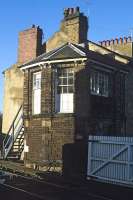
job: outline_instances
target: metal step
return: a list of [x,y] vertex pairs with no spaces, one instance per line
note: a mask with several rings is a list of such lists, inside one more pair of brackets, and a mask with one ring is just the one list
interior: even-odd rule
[[16,159],[20,158],[22,152],[24,148],[24,133],[23,116],[23,107],[21,106],[17,113],[9,130],[4,140],[4,145],[3,152],[4,152],[3,156],[6,160],[6,158],[11,159],[15,159],[16,157]]

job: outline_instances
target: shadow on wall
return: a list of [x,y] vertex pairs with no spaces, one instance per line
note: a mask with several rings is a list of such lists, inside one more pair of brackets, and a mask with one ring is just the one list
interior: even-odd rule
[[84,178],[86,177],[87,169],[87,154],[89,127],[89,116],[90,112],[89,93],[89,68],[85,67],[83,62],[82,64],[81,62],[79,69],[80,68],[75,74],[75,81],[74,86],[75,84],[74,99],[74,116],[75,120],[74,125],[75,129],[74,138],[74,143],[68,144],[64,144],[62,153],[63,152],[62,156],[63,160],[63,175],[67,178]]
[[[113,104],[113,99],[108,98],[104,98],[101,96],[94,95],[94,97],[90,92],[90,66],[82,66],[81,62],[80,69],[75,74],[75,78],[74,105],[74,114],[75,122],[74,126],[75,128],[74,143],[72,144],[65,144],[63,147],[63,173],[66,177],[85,177],[87,172],[87,152],[88,140],[88,136],[93,134],[95,135],[100,134],[104,134],[109,135],[115,131],[109,131],[110,125],[110,123],[113,127],[115,125],[113,121],[113,111],[109,109],[112,108]],[[106,127],[99,127],[102,129],[101,132],[97,129],[98,123],[99,125],[101,121],[107,122],[106,123]]]
[[78,177],[83,178],[87,177],[86,176],[87,170],[87,144],[84,144],[86,143],[82,141],[78,141],[73,144],[65,144],[63,147],[63,157],[62,155],[63,161],[63,173],[64,177],[69,178],[69,177],[74,178]]

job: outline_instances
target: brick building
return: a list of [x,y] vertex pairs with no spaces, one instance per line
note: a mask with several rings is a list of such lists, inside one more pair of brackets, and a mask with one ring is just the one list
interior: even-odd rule
[[[46,42],[42,44],[42,28],[34,26],[30,29],[24,31],[20,33],[19,38],[18,60],[16,66],[6,71],[5,72],[5,78],[8,79],[8,73],[11,74],[12,70],[16,69],[18,74],[20,72],[22,79],[20,88],[17,79],[16,84],[19,88],[21,100],[18,105],[23,104],[24,133],[25,145],[25,162],[27,166],[39,162],[51,160],[62,162],[62,149],[65,143],[74,143],[80,140],[86,142],[89,134],[112,135],[125,135],[127,127],[126,123],[125,92],[125,87],[128,74],[130,68],[129,63],[130,59],[126,56],[90,41],[87,40],[88,23],[87,18],[78,8],[74,8],[64,10],[64,19],[62,20],[60,30],[54,34],[54,36]],[[9,104],[9,100],[5,105],[5,111]],[[3,120],[7,121],[6,116],[3,116]],[[17,92],[14,97],[17,98]],[[10,97],[12,95],[7,92]],[[5,100],[7,95],[5,92]]]

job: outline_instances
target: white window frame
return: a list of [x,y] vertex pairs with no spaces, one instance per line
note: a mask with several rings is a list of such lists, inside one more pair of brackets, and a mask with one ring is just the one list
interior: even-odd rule
[[109,82],[110,81],[109,74],[105,72],[101,71],[97,71],[95,70],[91,72],[90,81],[90,88],[91,94],[99,96],[109,97],[110,93]]
[[[32,114],[35,115],[40,114],[41,112],[41,71],[37,72],[34,72],[33,75],[33,79],[32,94]],[[36,97],[39,98],[35,100]],[[35,107],[36,106],[38,107]]]
[[[74,72],[72,68],[62,68],[64,69],[59,69],[57,70],[56,83],[56,96],[55,100],[56,108],[56,112],[61,113],[73,113],[74,111]],[[62,74],[59,74],[60,73]]]

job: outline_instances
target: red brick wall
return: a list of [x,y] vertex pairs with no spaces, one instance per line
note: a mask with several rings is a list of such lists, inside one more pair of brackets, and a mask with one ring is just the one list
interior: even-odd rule
[[31,28],[26,30],[19,33],[19,37],[18,54],[18,63],[22,64],[23,63],[35,58],[42,53],[42,29],[41,29],[38,27],[33,27]]

